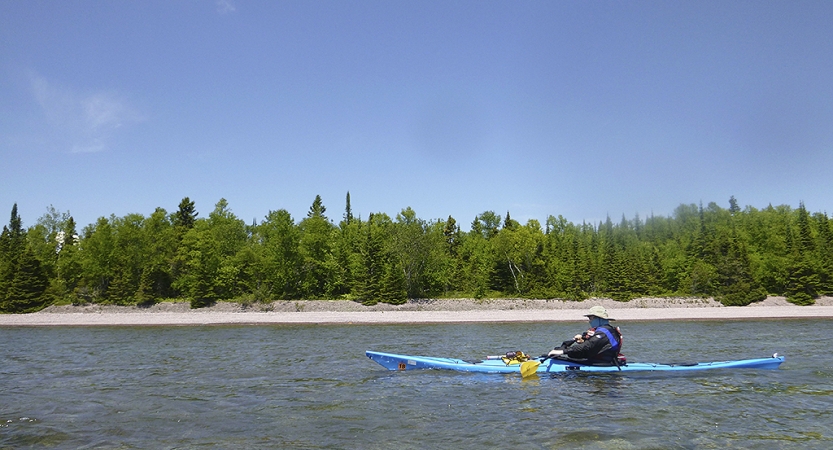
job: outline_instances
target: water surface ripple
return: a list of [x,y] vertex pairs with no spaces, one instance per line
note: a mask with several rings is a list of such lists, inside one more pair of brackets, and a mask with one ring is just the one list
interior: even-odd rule
[[682,362],[763,357],[778,352],[788,358],[779,370],[718,371],[687,374],[652,373],[599,375],[571,374],[522,380],[515,376],[470,374],[436,371],[390,372],[363,356],[366,349],[399,353],[472,358],[518,349],[537,355],[582,329],[579,324],[302,325],[182,327],[94,327],[0,328],[0,448],[354,448],[358,449],[495,448],[709,449],[714,448],[833,448],[833,357],[828,347],[833,338],[830,320],[766,320],[730,322],[623,323],[625,352],[631,361]]

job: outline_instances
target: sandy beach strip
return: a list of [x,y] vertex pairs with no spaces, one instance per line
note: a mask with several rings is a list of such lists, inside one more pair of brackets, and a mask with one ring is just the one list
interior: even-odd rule
[[606,300],[588,300],[579,302],[513,300],[477,301],[462,301],[458,300],[419,302],[398,307],[383,304],[377,308],[366,308],[352,302],[338,301],[283,302],[255,308],[244,308],[237,304],[219,304],[211,308],[192,310],[184,303],[157,304],[153,308],[86,306],[50,307],[43,311],[29,314],[0,315],[0,326],[185,326],[254,324],[380,324],[530,322],[583,322],[586,309],[597,304],[605,306],[618,321],[709,320],[725,320],[833,318],[833,299],[827,298],[813,306],[797,306],[789,304],[781,298],[771,298],[759,303],[742,307],[725,307],[712,301],[676,299],[644,299],[623,303]]

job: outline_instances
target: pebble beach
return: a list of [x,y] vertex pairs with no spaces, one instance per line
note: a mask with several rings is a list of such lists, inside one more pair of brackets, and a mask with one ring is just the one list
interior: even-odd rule
[[209,308],[193,309],[186,302],[162,302],[149,307],[95,305],[73,306],[51,306],[37,313],[9,315],[0,315],[0,326],[162,326],[181,325],[186,326],[244,324],[374,324],[508,322],[582,322],[586,320],[583,315],[591,306],[602,305],[619,321],[709,320],[789,319],[796,318],[833,318],[833,297],[821,297],[811,306],[795,306],[782,297],[770,297],[763,301],[740,307],[726,307],[712,299],[692,298],[638,298],[625,303],[606,299],[590,299],[579,302],[559,300],[517,299],[424,299],[412,300],[402,305],[381,304],[365,306],[355,302],[342,300],[320,300],[280,301],[242,305],[238,303],[220,302]]

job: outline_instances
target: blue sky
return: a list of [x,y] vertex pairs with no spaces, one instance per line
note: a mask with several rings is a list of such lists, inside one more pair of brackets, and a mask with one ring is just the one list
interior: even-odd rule
[[133,1],[0,1],[0,223],[16,201],[25,226],[32,226],[49,205],[71,212],[81,227],[109,214],[150,213],[160,205],[171,213],[185,195],[191,198],[204,218],[223,197],[237,216],[249,223],[273,210],[287,209],[297,221],[304,217],[316,195],[322,196],[329,218],[340,220],[347,191],[357,217],[383,211],[392,217],[408,206],[425,220],[453,216],[466,230],[476,215],[489,209],[522,222],[561,215],[575,223],[670,214],[682,203],[716,202],[725,208],[733,194],[742,206],[792,205],[833,214],[833,1],[549,1],[545,2],[439,1]]

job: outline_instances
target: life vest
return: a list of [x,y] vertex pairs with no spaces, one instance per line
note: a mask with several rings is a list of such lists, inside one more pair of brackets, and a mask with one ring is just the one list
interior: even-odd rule
[[[600,332],[608,338],[610,348],[599,353],[595,359],[609,360],[618,367],[627,364],[627,360],[625,356],[620,353],[621,351],[623,340],[623,335],[618,327],[612,327],[615,333],[604,326],[602,326],[597,328],[588,330],[587,334],[591,336],[597,332]],[[602,355],[611,355],[606,358]]]
[[597,328],[593,331],[596,332],[601,331],[608,339],[611,346],[611,350],[617,354],[621,351],[622,337],[621,333],[617,326],[615,329],[616,333],[618,336],[618,340],[612,331],[603,326],[601,327]]

